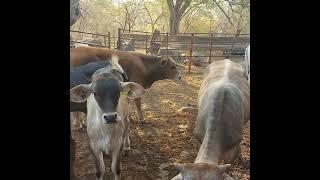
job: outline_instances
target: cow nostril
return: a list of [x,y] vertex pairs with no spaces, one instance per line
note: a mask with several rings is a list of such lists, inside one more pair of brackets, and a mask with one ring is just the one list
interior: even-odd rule
[[181,77],[181,76],[179,76],[178,78],[180,81]]
[[117,114],[115,113],[116,114],[103,115],[103,117],[105,121],[107,124],[110,123],[115,123],[116,122]]

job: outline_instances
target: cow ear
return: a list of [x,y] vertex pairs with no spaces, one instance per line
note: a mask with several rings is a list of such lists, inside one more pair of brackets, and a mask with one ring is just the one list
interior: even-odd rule
[[226,171],[231,168],[231,164],[223,164],[225,165],[221,165],[219,166],[219,170],[222,174],[223,173]]
[[140,85],[136,83],[130,82],[121,82],[121,89],[122,87],[121,91],[122,93],[128,96],[128,98],[133,99],[139,98],[143,96],[145,92],[145,89]]
[[184,171],[184,164],[180,163],[173,163],[173,166],[181,172],[182,171]]
[[86,101],[87,97],[88,98],[92,91],[91,90],[91,85],[85,84],[81,84],[76,86],[70,90],[70,101],[77,102],[75,103],[80,103]]

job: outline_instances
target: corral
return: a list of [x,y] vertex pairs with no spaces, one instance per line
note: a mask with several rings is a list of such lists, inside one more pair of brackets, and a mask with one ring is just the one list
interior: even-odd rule
[[[146,122],[143,124],[137,122],[137,117],[134,105],[130,105],[134,116],[130,126],[131,152],[128,157],[124,157],[122,161],[122,173],[123,179],[131,180],[134,179],[169,179],[179,173],[170,163],[177,162],[193,162],[197,154],[198,150],[192,134],[197,113],[195,112],[177,112],[181,108],[189,105],[197,105],[197,100],[198,92],[202,79],[202,71],[204,67],[193,67],[191,72],[188,74],[188,67],[183,65],[179,64],[179,70],[182,76],[181,81],[166,80],[158,81],[148,90],[143,98],[143,110]],[[89,149],[88,138],[85,130],[74,131],[74,135],[77,146],[76,161],[76,175],[80,177],[89,176],[94,177],[95,169],[94,161]],[[245,126],[243,133],[243,139],[241,143],[242,154],[243,160],[238,160],[232,165],[232,169],[228,173],[236,179],[250,179],[250,120]],[[111,162],[110,158],[105,158],[106,168],[107,169],[106,176],[112,179],[112,173],[109,165]],[[244,58],[236,59],[230,59],[241,63]]]
[[[89,46],[104,47],[111,49],[121,49],[121,42],[131,39],[133,40],[132,46],[135,51],[147,54],[150,50],[152,42],[160,43],[161,45],[158,55],[167,55],[173,58],[177,61],[181,63],[183,62],[181,58],[183,53],[187,59],[197,59],[204,67],[213,61],[220,60],[227,58],[238,59],[243,57],[246,49],[250,42],[250,34],[237,34],[215,33],[185,33],[175,34],[155,32],[130,31],[122,29],[118,29],[118,33],[111,36],[111,33],[105,34],[100,34],[77,31],[70,31],[71,39],[70,43],[88,44]],[[188,72],[192,71],[190,62]],[[89,43],[91,42],[100,42],[98,43]]]

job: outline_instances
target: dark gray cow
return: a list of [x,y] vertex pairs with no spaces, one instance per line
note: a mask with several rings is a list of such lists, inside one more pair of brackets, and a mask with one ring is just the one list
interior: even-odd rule
[[[96,62],[91,62],[87,64],[80,66],[70,70],[70,89],[80,84],[90,84],[91,82],[91,78],[95,71],[96,71],[109,65],[111,65],[110,61],[98,61]],[[70,103],[70,111],[74,113],[75,109]],[[81,112],[86,112],[85,110],[81,110]]]
[[225,163],[233,163],[238,156],[241,155],[240,148],[240,143],[242,139],[242,132],[243,126],[250,118],[250,95],[249,84],[244,74],[244,70],[240,64],[227,60],[218,61],[211,63],[205,70],[204,76],[205,76],[200,88],[198,96],[198,114],[193,134],[194,136],[201,144],[200,148],[194,163],[188,164],[178,164],[177,167],[183,172],[172,179],[176,180],[179,179],[190,180],[196,177],[200,180],[205,180],[209,177],[216,180],[233,179],[223,172],[230,167],[230,164],[218,165],[223,159]]
[[[85,65],[80,66],[70,70],[70,89],[80,84],[90,84],[91,82],[91,77],[95,71],[99,69],[107,66],[110,65],[110,61],[100,61],[98,62],[91,62]],[[70,107],[71,117],[70,115],[71,120],[75,125],[77,127],[83,128],[82,127],[85,123],[84,121],[80,122],[79,113],[73,113],[78,111],[86,113],[86,108],[85,103],[80,103],[70,102]]]
[[103,159],[103,153],[112,154],[112,166],[111,168],[116,180],[121,180],[120,155],[121,150],[130,150],[129,129],[129,118],[128,120],[129,107],[128,100],[142,97],[145,91],[141,85],[131,82],[123,82],[124,80],[122,75],[124,72],[118,63],[116,58],[112,56],[112,67],[108,66],[98,70],[92,75],[92,84],[81,84],[75,87],[70,90],[70,100],[74,102],[81,103],[87,101],[87,129],[89,140],[97,171],[96,175],[98,180],[102,180],[105,173],[105,167]]

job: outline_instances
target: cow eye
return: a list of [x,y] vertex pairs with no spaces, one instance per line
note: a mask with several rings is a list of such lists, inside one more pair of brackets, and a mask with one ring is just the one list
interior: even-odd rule
[[173,70],[177,67],[174,66],[172,66],[171,69]]
[[96,96],[96,92],[93,92],[93,95]]

